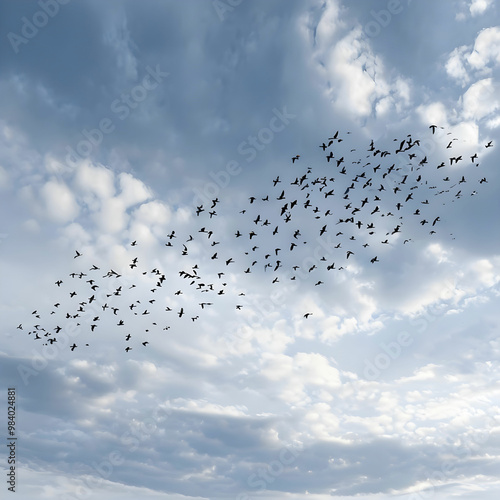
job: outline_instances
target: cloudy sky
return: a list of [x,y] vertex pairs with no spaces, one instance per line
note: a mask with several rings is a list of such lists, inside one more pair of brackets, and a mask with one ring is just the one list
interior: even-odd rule
[[[0,2],[0,163],[1,387],[17,390],[17,499],[306,499],[496,499],[500,491],[499,344],[500,249],[497,148],[500,122],[500,16],[495,0],[291,0],[41,1]],[[349,224],[336,225],[344,213],[346,181],[364,169],[375,181],[365,189],[371,210],[378,194],[381,212],[395,212],[378,218],[374,238],[349,242]],[[403,180],[393,173],[383,180],[387,192],[377,191],[383,173],[392,163],[410,176],[401,191],[406,196],[416,175],[423,175],[413,199],[397,210],[391,190]],[[280,215],[282,189],[290,201],[300,199],[289,225]],[[335,176],[333,195],[326,197],[312,179]],[[353,208],[361,205],[361,183],[349,195]],[[290,183],[307,173],[307,191]],[[423,226],[412,214],[417,207],[430,222]],[[344,232],[341,249],[332,248],[336,232]],[[424,164],[410,172],[409,153]],[[372,139],[377,150],[391,152],[383,158],[369,150]],[[318,147],[339,132],[327,152]],[[402,139],[412,151],[395,153]],[[464,157],[450,166],[449,157]],[[307,195],[313,206],[301,205]]]

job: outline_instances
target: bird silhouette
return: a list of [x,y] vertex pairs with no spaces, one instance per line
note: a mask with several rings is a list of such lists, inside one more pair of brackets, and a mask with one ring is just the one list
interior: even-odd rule
[[[443,230],[441,206],[477,195],[488,181],[484,175],[476,175],[480,152],[470,155],[471,163],[463,162],[461,154],[447,155],[445,151],[452,148],[457,139],[445,140],[436,132],[443,128],[436,124],[424,129],[438,147],[436,152],[424,154],[418,146],[427,137],[414,134],[394,138],[394,144],[387,147],[379,141],[371,140],[366,145],[344,146],[341,141],[350,139],[338,130],[332,137],[318,141],[323,153],[318,164],[310,165],[299,162],[296,166],[259,179],[259,188],[242,195],[238,202],[221,195],[192,208],[194,218],[183,227],[168,230],[162,249],[170,262],[190,262],[169,274],[170,269],[146,268],[140,254],[131,257],[125,265],[97,274],[98,266],[83,269],[75,262],[67,280],[76,279],[79,287],[70,285],[59,278],[54,282],[62,295],[46,315],[39,306],[31,315],[39,323],[26,331],[31,338],[51,344],[64,327],[64,321],[90,319],[86,330],[96,343],[104,323],[94,314],[88,314],[92,306],[102,309],[102,318],[118,316],[112,325],[138,329],[135,322],[140,320],[137,342],[146,345],[153,342],[153,332],[171,329],[160,319],[175,307],[179,321],[189,323],[210,317],[216,310],[215,305],[237,296],[236,290],[240,284],[250,285],[253,279],[277,288],[290,279],[298,284],[302,268],[315,277],[314,281],[300,280],[300,286],[333,286],[335,273],[352,272],[346,262],[355,254],[357,264],[380,262],[378,257],[366,253],[379,244],[388,245],[380,260],[413,241],[412,237],[447,236]],[[303,265],[306,250],[318,235],[325,247],[317,247],[313,262]],[[122,278],[122,273],[138,279],[122,287],[109,286],[108,281]],[[187,314],[192,298],[200,305],[199,315]],[[126,245],[129,251],[136,247],[140,251],[144,249],[139,238]],[[231,307],[240,312],[245,303],[236,299]],[[231,279],[226,278],[221,270],[229,266]],[[442,175],[434,176],[435,169],[445,169]],[[149,309],[137,308],[142,299]],[[82,256],[81,250],[75,250],[74,260]],[[334,224],[341,225],[340,231],[331,231]],[[296,154],[291,161],[295,164],[301,156]],[[333,216],[337,222],[328,223],[328,218]],[[138,336],[148,332],[147,340]],[[484,148],[494,147],[490,140]],[[329,149],[335,141],[335,153]],[[217,244],[217,251],[209,250]],[[474,171],[465,170],[468,165]],[[389,224],[391,217],[397,220]]]

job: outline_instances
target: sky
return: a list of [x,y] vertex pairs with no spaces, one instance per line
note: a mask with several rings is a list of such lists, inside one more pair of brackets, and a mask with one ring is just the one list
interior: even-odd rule
[[[497,499],[500,491],[499,344],[500,248],[497,153],[500,136],[500,16],[495,0],[222,0],[158,1],[43,0],[0,3],[0,310],[2,411],[7,415],[7,389],[16,388],[15,488],[18,499],[298,500],[303,499]],[[340,220],[355,208],[364,228]],[[376,220],[375,235],[367,233],[368,220]],[[6,446],[1,467],[8,470]]]

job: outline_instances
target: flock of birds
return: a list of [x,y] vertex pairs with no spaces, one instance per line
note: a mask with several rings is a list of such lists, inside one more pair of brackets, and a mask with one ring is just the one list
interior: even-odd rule
[[[204,314],[212,314],[214,304],[224,296],[238,297],[231,307],[238,311],[245,306],[245,293],[230,284],[230,275],[236,273],[240,284],[242,275],[256,274],[259,281],[268,280],[273,287],[286,281],[312,278],[315,287],[323,286],[331,272],[346,270],[351,261],[377,263],[385,248],[409,244],[417,237],[432,237],[442,231],[443,220],[436,207],[476,194],[481,185],[489,181],[475,169],[480,166],[478,152],[465,159],[455,146],[457,139],[444,135],[443,149],[447,153],[437,160],[428,158],[420,140],[409,135],[403,139],[394,139],[395,148],[379,150],[374,141],[359,155],[356,148],[343,155],[339,154],[342,142],[348,138],[338,131],[319,146],[326,158],[322,165],[301,167],[301,155],[292,156],[292,167],[274,177],[265,191],[248,197],[237,210],[232,209],[227,216],[220,217],[222,204],[218,197],[196,207],[194,219],[201,226],[190,234],[181,234],[172,229],[165,237],[165,250],[181,257],[197,257],[197,263],[178,270],[176,276],[156,268],[150,270],[143,268],[136,255],[131,259],[125,272],[111,269],[103,273],[95,263],[56,281],[55,285],[62,295],[48,314],[52,324],[41,325],[46,317],[34,309],[29,328],[19,323],[18,327],[45,345],[56,343],[58,335],[70,321],[91,336],[70,346],[71,351],[85,345],[103,329],[115,328],[124,337],[125,351],[148,346],[156,331],[167,332],[181,321],[195,322]],[[76,251],[75,262],[84,261],[82,252]],[[432,136],[443,128],[431,125]],[[312,245],[321,250],[311,256]],[[188,286],[197,298],[185,293]],[[464,170],[470,166],[474,167],[471,175]],[[136,248],[139,242],[132,241],[129,247]],[[313,314],[307,311],[303,316],[306,320]],[[222,226],[214,222],[224,218]],[[492,141],[483,146],[493,148]],[[125,278],[131,281],[126,285],[122,283]]]

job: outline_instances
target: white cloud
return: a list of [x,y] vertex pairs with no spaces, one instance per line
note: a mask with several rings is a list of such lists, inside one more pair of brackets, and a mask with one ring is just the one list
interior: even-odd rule
[[304,383],[319,386],[334,388],[340,386],[340,379],[338,370],[331,365],[325,356],[317,353],[302,353],[295,354],[294,359],[294,364],[300,377]]
[[82,161],[77,168],[74,183],[77,188],[85,193],[93,193],[101,199],[111,198],[115,194],[114,179],[114,174],[112,171],[101,165],[94,165],[89,161]]
[[465,66],[465,54],[468,49],[467,45],[457,48],[451,53],[447,62],[446,63],[445,68],[448,75],[457,80],[463,85],[469,82],[470,79],[467,70]]
[[322,402],[310,405],[303,418],[303,420],[306,424],[310,435],[319,440],[329,440],[338,437],[338,434],[340,426],[340,418],[335,414],[330,405],[325,402]]
[[144,203],[133,212],[134,219],[145,224],[152,225],[158,225],[162,226],[170,222],[172,215],[168,206],[159,201],[151,201],[153,202]]
[[138,208],[133,211],[129,232],[129,239],[141,241],[141,244],[151,245],[157,242],[157,239],[163,238],[165,234],[165,226],[172,220],[172,214],[168,206],[159,201],[155,200],[150,202],[141,204]]
[[338,339],[347,334],[359,331],[359,327],[358,320],[354,317],[347,317],[342,320],[340,317],[334,316],[330,316],[321,322],[321,333],[320,337],[322,341],[327,343],[338,340]]
[[493,0],[472,0],[469,9],[472,16],[473,17],[483,14],[485,11],[493,5]]
[[128,224],[129,216],[126,212],[126,204],[119,198],[111,198],[103,201],[100,211],[95,213],[93,217],[98,228],[101,232],[114,234],[124,230]]
[[61,223],[68,222],[74,219],[79,214],[79,206],[72,192],[64,182],[52,180],[48,182],[41,188],[40,193],[42,202],[43,202],[46,215],[53,221]]
[[241,407],[236,407],[232,405],[227,406],[211,403],[206,400],[196,400],[192,399],[190,400],[183,398],[176,398],[166,403],[165,408],[172,410],[176,410],[190,413],[210,415],[242,417],[246,415],[246,414]]
[[477,70],[483,70],[488,64],[493,63],[497,65],[500,64],[500,27],[490,27],[482,30],[478,35],[474,44],[473,50],[467,58],[467,60],[471,67]]
[[146,187],[144,183],[130,174],[122,172],[118,175],[121,192],[119,196],[121,201],[127,208],[152,198],[152,193],[150,189]]
[[293,357],[283,354],[272,354],[266,351],[261,358],[262,367],[260,371],[261,375],[272,382],[278,390],[279,398],[289,403],[304,406],[311,398],[306,394],[311,389],[323,389],[327,391],[337,388],[341,385],[339,371],[331,365],[327,358],[321,354],[300,352]]
[[[473,99],[469,99],[467,103],[467,112],[464,114],[464,107],[462,102],[461,109],[454,109],[450,110],[441,102],[434,102],[430,104],[423,104],[417,107],[416,111],[424,125],[428,126],[432,124],[442,127],[455,137],[460,137],[466,147],[471,148],[477,147],[479,140],[479,127],[475,120],[471,117],[474,107],[474,103]],[[440,141],[441,129],[436,132],[436,141]]]
[[447,128],[448,128],[448,114],[447,110],[445,106],[442,102],[437,101],[430,104],[425,105],[423,104],[417,107],[417,112],[421,118],[422,122],[425,124],[433,124]]
[[476,37],[473,47],[469,46],[461,46],[453,50],[449,56],[445,66],[448,75],[455,79],[463,85],[467,83],[473,78],[483,78],[491,74],[492,68],[500,64],[500,27],[494,27],[484,28]]
[[346,33],[344,22],[340,20],[341,9],[336,2],[328,2],[323,10],[322,15],[316,26],[312,26],[310,18],[304,20],[305,27],[301,31],[311,44],[309,33],[315,30],[316,35],[315,44],[311,47],[314,59],[317,63],[317,71],[325,81],[327,94],[337,109],[354,118],[365,118],[374,113],[378,116],[383,116],[393,110],[401,113],[410,102],[411,82],[399,76],[388,77],[382,59],[373,52],[370,42],[363,33],[362,26],[358,25]]
[[368,43],[363,39],[361,28],[354,30],[337,43],[326,58],[327,75],[333,84],[332,97],[337,106],[358,118],[372,114],[373,105],[377,99],[389,95],[389,86],[383,76],[382,62],[372,54]]
[[465,267],[462,286],[467,289],[470,294],[474,294],[481,290],[484,287],[491,287],[497,284],[500,280],[500,263],[498,258],[494,259],[480,259],[472,262]]
[[75,246],[79,248],[90,243],[92,239],[90,234],[78,223],[71,223],[64,228],[62,232],[62,237],[68,245],[71,241],[71,246]]
[[485,123],[485,127],[489,129],[494,129],[499,127],[500,125],[500,115],[497,116],[489,120]]
[[416,370],[412,376],[408,377],[404,377],[396,381],[398,383],[407,383],[412,381],[416,381],[429,380],[436,378],[436,370],[439,366],[432,364],[427,364],[427,365],[420,367]]
[[500,107],[500,85],[494,82],[492,78],[488,78],[479,81],[470,86],[464,94],[462,98],[463,110],[463,115],[465,119],[472,119],[478,121],[497,111]]
[[328,0],[324,5],[323,13],[319,22],[316,27],[316,43],[321,47],[331,46],[334,42],[339,27],[343,26],[340,16],[341,11],[339,3],[337,0]]

